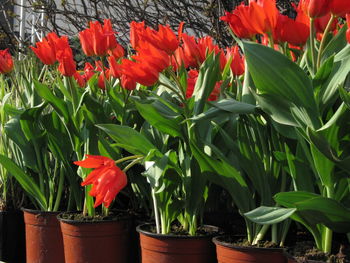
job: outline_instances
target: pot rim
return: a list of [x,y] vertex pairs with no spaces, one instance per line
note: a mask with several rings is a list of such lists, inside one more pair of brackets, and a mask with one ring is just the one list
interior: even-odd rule
[[26,208],[22,207],[20,210],[27,213],[34,214],[52,214],[52,215],[61,213],[63,211],[50,211],[38,210]]
[[285,248],[280,247],[278,248],[266,248],[262,247],[244,246],[240,246],[234,245],[231,243],[219,240],[222,238],[230,235],[220,235],[222,236],[217,236],[212,238],[212,242],[216,244],[214,245],[220,245],[229,248],[239,250],[245,250],[243,251],[252,250],[256,250],[272,252],[285,252]]
[[147,226],[153,226],[156,224],[152,223],[146,223],[137,226],[136,229],[137,232],[146,236],[147,236],[159,239],[202,239],[211,238],[220,234],[220,228],[215,226],[209,225],[202,225],[205,227],[209,228],[213,230],[213,233],[212,233],[205,235],[192,236],[186,235],[165,234],[161,234],[150,232],[146,230],[142,229],[143,228]]
[[132,219],[132,216],[130,215],[121,216],[121,217],[113,219],[101,220],[85,221],[81,221],[70,219],[61,218],[63,214],[79,214],[83,212],[79,211],[76,211],[74,212],[60,212],[57,216],[57,220],[64,223],[72,225],[95,224],[99,224],[115,222],[130,220]]

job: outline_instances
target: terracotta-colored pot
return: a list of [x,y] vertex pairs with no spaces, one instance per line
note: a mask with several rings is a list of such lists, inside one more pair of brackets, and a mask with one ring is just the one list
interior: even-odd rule
[[23,214],[22,211],[1,211],[0,214],[0,260],[10,263],[25,263],[25,234]]
[[247,247],[243,247],[235,246],[231,244],[224,241],[224,237],[216,237],[212,239],[216,245],[217,259],[219,263],[280,263],[286,263],[288,262],[287,258],[284,253],[284,250],[279,248],[267,248]]
[[60,263],[64,262],[64,258],[62,237],[59,223],[57,219],[58,212],[48,212],[38,211],[27,209],[23,209],[24,215],[26,238],[26,255],[27,263]]
[[[167,235],[156,234],[145,230],[149,228],[149,224],[146,224],[136,227],[140,235],[141,253],[142,263],[216,263],[215,248],[211,241],[213,234],[202,236],[189,236]],[[206,226],[206,228],[212,232],[218,232],[218,227]]]
[[129,217],[116,220],[93,221],[78,221],[62,218],[62,214],[57,217],[60,222],[63,236],[65,263],[127,263],[130,256],[130,228],[132,223]]

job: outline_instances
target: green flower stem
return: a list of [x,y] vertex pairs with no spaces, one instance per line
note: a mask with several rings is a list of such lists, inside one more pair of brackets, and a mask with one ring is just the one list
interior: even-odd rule
[[[53,210],[54,211],[58,211],[61,199],[62,194],[64,189],[64,174],[63,165],[61,165],[59,173],[59,181],[55,203]],[[56,166],[55,168],[55,173],[56,171]]]
[[123,162],[126,161],[134,159],[144,158],[143,157],[142,155],[132,155],[134,156],[130,156],[119,159],[116,161],[115,160],[115,164],[118,164]]
[[13,85],[15,89],[17,94],[19,95],[17,96],[19,96],[24,108],[27,109],[27,105],[26,104],[23,96],[21,91],[20,91],[18,86],[20,85],[17,83],[15,82],[17,82],[12,73],[9,74],[12,84],[12,87]]
[[143,156],[134,160],[123,169],[124,174],[125,173],[132,167],[136,164],[141,162],[141,159],[142,161],[144,157]]
[[317,69],[319,69],[321,64],[321,60],[322,54],[324,50],[326,42],[326,40],[328,33],[329,33],[333,22],[336,17],[332,13],[330,20],[329,20],[324,32],[323,35],[320,45],[319,52],[318,50],[317,65]]
[[312,65],[312,69],[313,73],[315,73],[316,65],[316,57],[315,40],[315,34],[316,34],[315,30],[314,19],[312,18],[310,18],[310,43],[311,53]]
[[[327,227],[323,227],[325,228],[325,233],[323,237],[322,247],[324,252],[328,253],[331,252],[332,241],[333,235],[333,231]],[[331,187],[326,187],[327,195],[328,198],[333,198],[334,196],[334,189]]]

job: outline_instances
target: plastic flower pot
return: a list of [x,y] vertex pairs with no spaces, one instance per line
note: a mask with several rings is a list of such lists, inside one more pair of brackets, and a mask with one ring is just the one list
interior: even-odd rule
[[209,234],[200,236],[168,235],[157,234],[149,231],[150,224],[144,224],[139,226],[135,229],[140,233],[140,242],[142,263],[212,263],[216,262],[215,247],[211,241],[212,237],[218,233],[218,227],[206,226],[205,227]]
[[26,238],[26,258],[28,263],[60,263],[65,262],[64,258],[62,236],[59,223],[57,219],[58,212],[48,212],[38,211],[27,209],[23,209],[24,215]]
[[132,223],[131,217],[125,217],[112,220],[90,221],[83,221],[67,219],[64,218],[64,214],[60,214],[57,219],[60,221],[63,238],[65,262],[70,263],[125,263],[129,262],[130,252],[131,229]]
[[213,242],[215,243],[218,263],[279,263],[287,263],[288,260],[284,253],[284,249],[280,248],[271,248],[249,247],[244,247],[236,246],[230,243],[225,242],[225,236],[221,236],[213,238]]
[[21,263],[25,262],[25,237],[24,224],[23,213],[20,211],[1,211],[0,214],[0,261],[11,263]]

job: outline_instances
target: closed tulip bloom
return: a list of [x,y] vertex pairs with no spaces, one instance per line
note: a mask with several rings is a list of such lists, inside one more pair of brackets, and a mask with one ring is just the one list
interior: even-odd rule
[[116,58],[113,56],[109,56],[107,59],[109,63],[110,71],[111,75],[115,78],[120,78],[121,76],[121,65],[117,63]]
[[109,55],[114,57],[117,60],[123,57],[125,54],[124,48],[119,44],[117,42],[117,46],[114,48],[108,51],[108,53]]
[[330,10],[333,15],[340,17],[345,17],[346,14],[350,13],[350,1],[348,0],[329,0],[330,2]]
[[65,48],[67,49],[59,50],[56,55],[59,65],[58,69],[61,73],[64,76],[69,77],[73,76],[76,72],[76,64],[73,58],[73,55],[71,49]]
[[13,69],[14,65],[12,57],[9,52],[9,49],[4,49],[6,50],[0,50],[0,72],[1,74],[5,74],[11,72]]
[[135,80],[131,78],[126,75],[122,75],[121,78],[121,86],[125,89],[130,90],[134,90],[136,88],[136,84]]
[[84,53],[88,56],[92,56],[95,54],[94,51],[92,42],[91,33],[89,29],[85,29],[79,33],[79,37],[82,48]]
[[[314,22],[315,28],[317,33],[323,33],[328,23],[331,18],[331,14],[330,13],[326,15],[315,19]],[[338,19],[334,19],[331,26],[330,31],[334,31],[336,29],[338,21],[336,20]]]
[[164,25],[159,25],[159,27],[158,31],[153,30],[149,28],[146,28],[146,33],[145,40],[150,42],[151,44],[160,49],[164,51],[170,55],[173,54],[178,47],[180,42],[174,32],[171,30],[169,25],[163,26]]
[[348,28],[346,33],[346,37],[349,44],[350,42],[350,14],[347,14],[346,17],[347,24]]
[[316,18],[321,17],[329,13],[330,13],[330,0],[302,0],[300,1],[303,11],[311,18]]
[[183,46],[184,56],[186,57],[187,61],[189,67],[198,67],[196,66],[200,65],[200,60],[201,54],[196,41],[195,38],[184,33],[183,35],[182,33]]
[[103,90],[107,89],[106,88],[106,81],[108,81],[109,80],[111,76],[110,71],[109,69],[105,69],[104,72],[100,72],[100,74],[98,80],[98,87]]
[[112,27],[111,20],[109,19],[105,19],[104,21],[103,28],[103,32],[106,38],[107,44],[107,48],[108,50],[112,50],[116,48],[119,45],[117,41],[115,36],[116,32],[114,32]]
[[239,49],[238,46],[233,46],[235,47],[227,48],[226,51],[226,59],[229,60],[232,56],[232,61],[230,65],[230,67],[234,76],[239,76],[243,74],[245,69],[244,62],[244,56],[243,56],[239,53]]
[[95,197],[95,201],[94,206],[95,208],[103,203],[104,206],[108,208],[116,196],[127,184],[127,179],[126,175],[120,168],[116,166],[114,160],[103,156],[87,155],[87,159],[81,161],[77,161],[73,163],[77,165],[86,168],[92,168],[94,169],[85,179],[81,184],[83,186],[92,185],[92,189],[90,190],[89,195]]

